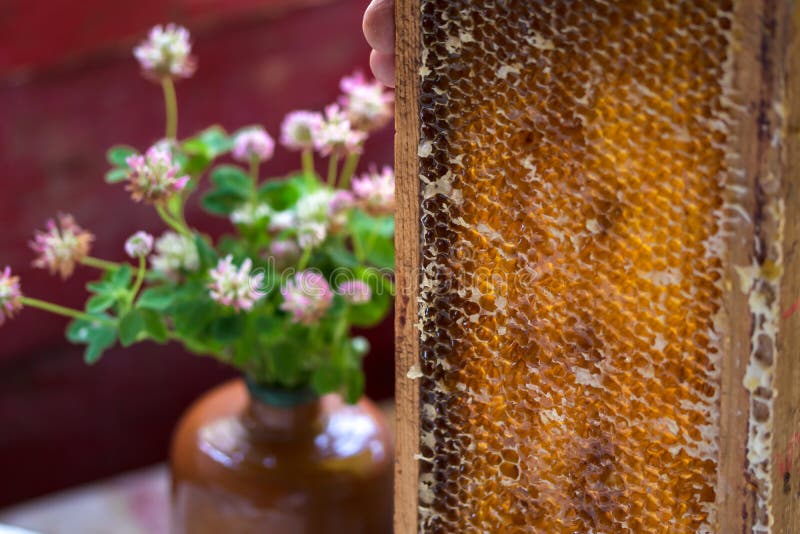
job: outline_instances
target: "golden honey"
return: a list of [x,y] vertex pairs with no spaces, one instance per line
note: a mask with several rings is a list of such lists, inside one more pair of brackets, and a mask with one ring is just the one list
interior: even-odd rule
[[729,98],[725,88],[729,64],[732,3],[720,1],[421,0],[422,54],[420,108],[421,237],[422,271],[420,298],[421,354],[420,531],[433,533],[514,532],[569,533],[689,533],[713,531],[718,456],[720,334],[714,324],[722,303],[722,212],[727,169]]

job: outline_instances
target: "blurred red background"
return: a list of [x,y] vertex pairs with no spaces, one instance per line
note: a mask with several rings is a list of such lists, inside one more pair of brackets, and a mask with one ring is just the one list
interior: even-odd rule
[[[33,256],[26,244],[33,231],[59,210],[73,213],[80,224],[96,233],[94,256],[115,260],[123,259],[122,243],[134,230],[143,229],[157,234],[164,230],[148,207],[133,204],[122,186],[105,185],[102,177],[107,168],[104,155],[110,144],[125,143],[144,149],[161,135],[164,117],[159,87],[142,79],[130,50],[154,23],[177,22],[190,28],[199,65],[196,76],[177,85],[180,113],[179,133],[184,137],[215,122],[230,130],[260,122],[276,137],[280,120],[290,109],[320,109],[338,96],[338,79],[357,68],[368,72],[368,49],[361,36],[360,21],[367,0],[145,0],[129,3],[100,0],[6,0],[0,4],[0,163],[2,186],[0,207],[0,267],[10,264],[21,276],[25,293],[81,308],[85,283],[97,274],[85,268],[65,284],[29,266]],[[127,349],[114,348],[91,368],[82,363],[82,350],[63,340],[66,321],[29,308],[0,329],[0,502],[0,506],[165,459],[172,427],[184,408],[205,389],[235,374],[214,360],[188,355],[176,344],[162,346],[146,343]],[[368,395],[378,399],[392,395],[392,318],[368,334],[373,348],[366,362]],[[368,141],[362,165],[392,163],[392,131],[389,127]],[[187,215],[195,226],[214,233],[230,229],[226,222],[203,216],[194,197]],[[279,149],[265,171],[279,176],[299,166],[299,156]]]

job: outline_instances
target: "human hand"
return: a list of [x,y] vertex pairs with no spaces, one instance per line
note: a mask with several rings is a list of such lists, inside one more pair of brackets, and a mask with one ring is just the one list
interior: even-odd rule
[[390,88],[395,86],[394,58],[395,26],[394,19],[394,0],[372,0],[365,12],[363,20],[363,33],[372,50],[370,58],[370,66],[375,77]]

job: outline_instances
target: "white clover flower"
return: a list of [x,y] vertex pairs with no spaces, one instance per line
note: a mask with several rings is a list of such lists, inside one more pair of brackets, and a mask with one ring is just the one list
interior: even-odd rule
[[321,189],[312,193],[302,196],[296,203],[294,210],[297,221],[301,224],[312,221],[322,222],[328,220],[329,211],[331,202],[335,195],[333,191],[329,189]]
[[173,162],[172,155],[168,145],[162,142],[152,146],[144,155],[137,154],[127,157],[126,162],[129,167],[127,190],[131,191],[132,197],[135,201],[142,201],[146,203],[163,205],[176,193],[182,191],[190,180],[188,175],[178,176],[180,168],[177,162]]
[[337,293],[345,298],[349,302],[353,304],[363,304],[369,302],[372,295],[371,288],[364,282],[360,280],[353,280],[342,283],[337,289]]
[[290,313],[294,322],[310,326],[318,322],[324,315],[330,307],[333,299],[333,294],[328,283],[320,273],[313,271],[307,270],[298,273],[281,288],[281,294],[285,301],[280,305],[280,309]]
[[241,266],[237,268],[233,263],[233,257],[229,255],[219,261],[217,267],[209,272],[212,282],[208,285],[211,298],[222,305],[232,307],[235,311],[250,310],[257,301],[267,295],[258,288],[263,284],[264,273],[251,274],[252,261],[248,258],[243,261]]
[[340,87],[344,94],[340,100],[347,116],[353,126],[359,130],[368,131],[376,130],[386,125],[391,119],[393,115],[393,106],[394,96],[392,92],[386,91],[383,85],[376,80],[368,83],[362,73],[357,72],[351,76],[342,78]]
[[74,271],[76,265],[89,255],[94,235],[80,227],[72,216],[68,214],[59,214],[56,219],[49,219],[46,224],[46,231],[36,231],[33,240],[29,244],[32,250],[39,255],[33,262],[34,267],[48,269],[51,274],[58,272],[63,279],[69,278]]
[[281,127],[281,143],[287,148],[293,150],[299,150],[310,149],[314,147],[313,133],[320,125],[324,121],[321,114],[308,111],[295,111],[288,114],[283,121]]
[[150,254],[152,250],[154,242],[154,239],[152,235],[143,231],[138,231],[127,239],[125,243],[124,248],[128,256],[132,258],[143,258]]
[[312,131],[315,148],[324,156],[333,155],[339,156],[356,153],[360,153],[363,141],[368,137],[365,132],[354,130],[348,118],[335,103],[325,108],[325,119]]
[[337,190],[330,199],[328,206],[328,215],[330,219],[330,224],[331,230],[335,233],[346,225],[347,221],[348,210],[355,205],[355,197],[350,191],[342,190]]
[[20,282],[18,276],[13,276],[10,267],[6,266],[4,270],[0,273],[0,326],[4,324],[6,320],[13,318],[16,313],[22,309],[22,294]]
[[311,221],[299,226],[297,240],[299,245],[302,249],[313,248],[322,244],[327,236],[328,229],[325,223]]
[[199,259],[196,246],[192,239],[174,232],[168,231],[163,234],[155,243],[155,248],[156,254],[150,257],[150,261],[153,269],[162,272],[168,276],[173,277],[177,276],[181,270],[192,271],[196,271],[199,266]]
[[385,166],[380,173],[373,170],[359,178],[354,179],[352,185],[352,190],[358,204],[362,208],[369,213],[377,215],[393,213],[395,208],[395,177],[394,172],[391,167]]
[[230,219],[232,223],[253,226],[270,216],[272,212],[271,208],[268,205],[264,204],[245,203],[233,211],[230,215]]
[[232,153],[233,158],[244,163],[250,163],[254,158],[260,162],[264,162],[270,159],[274,153],[275,143],[272,137],[261,127],[252,127],[241,131],[235,136],[233,144]]
[[158,25],[152,28],[147,39],[134,49],[134,55],[139,62],[143,70],[148,77],[155,79],[170,77],[188,78],[195,72],[195,62],[191,54],[191,46],[189,32],[183,27],[173,24],[169,24],[165,27]]
[[279,233],[296,227],[297,223],[296,214],[290,210],[286,210],[282,211],[274,212],[270,215],[270,220],[268,226],[268,230],[273,233]]

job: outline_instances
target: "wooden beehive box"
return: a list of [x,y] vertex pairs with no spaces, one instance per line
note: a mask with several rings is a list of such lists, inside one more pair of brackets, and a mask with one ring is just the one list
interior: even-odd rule
[[398,200],[397,392],[399,413],[396,532],[558,532],[800,533],[800,377],[797,244],[800,233],[798,162],[800,6],[787,0],[547,0],[397,0]]

